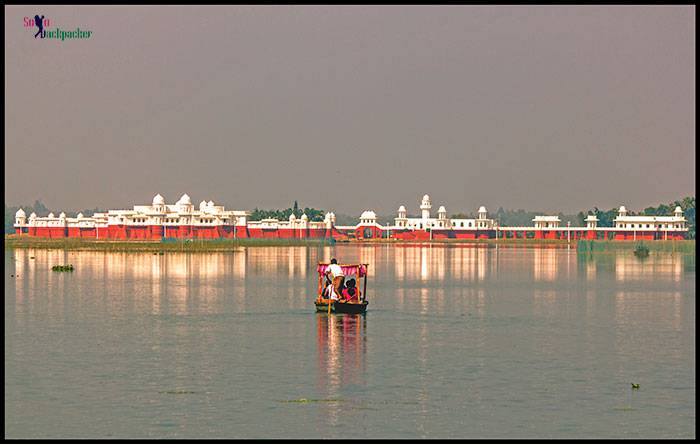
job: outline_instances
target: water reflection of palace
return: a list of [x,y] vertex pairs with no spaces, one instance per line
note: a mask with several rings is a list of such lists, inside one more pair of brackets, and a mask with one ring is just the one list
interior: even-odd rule
[[554,281],[557,276],[558,268],[557,255],[560,251],[550,248],[532,248],[533,256],[533,265],[534,281]]
[[[99,297],[78,292],[74,295],[84,303],[104,302],[108,310],[121,310],[120,301],[130,301],[142,311],[160,313],[167,305],[170,311],[180,314],[193,310],[214,310],[222,295],[221,287],[223,278],[232,276],[241,286],[245,286],[246,262],[245,250],[239,253],[219,253],[201,254],[170,252],[163,255],[138,252],[69,251],[36,249],[15,249],[14,254],[18,279],[16,290],[18,297],[37,297],[37,292],[31,291],[34,286],[44,288],[48,285],[48,296],[62,294],[61,289],[68,277],[73,276],[110,284],[105,289],[105,294],[112,294],[119,297]],[[51,272],[51,266],[71,263],[75,270],[71,274]],[[195,305],[191,304],[191,296],[196,296]]]
[[[574,278],[578,275],[576,249],[550,248],[516,248],[458,244],[450,245],[420,245],[398,244],[392,246],[393,250],[386,252],[376,246],[361,246],[361,256],[364,260],[371,258],[377,261],[375,267],[369,267],[373,270],[379,267],[379,262],[386,263],[389,269],[393,268],[394,277],[397,281],[410,280],[424,281],[439,280],[452,280],[477,282],[495,278],[500,272],[513,273],[527,273],[532,275],[535,281],[552,282],[563,277]],[[586,269],[579,271],[590,278],[595,277],[595,267],[589,265]]]
[[495,274],[497,270],[497,249],[474,246],[456,245],[448,247],[439,245],[418,246],[410,245],[395,245],[393,266],[396,278],[400,280],[407,279],[417,279],[422,281],[435,280],[443,280],[449,277],[460,280],[480,281],[486,279],[489,272]]
[[666,254],[661,257],[654,257],[653,260],[638,258],[628,251],[617,251],[615,258],[615,276],[617,281],[648,280],[671,280],[676,282],[680,282],[683,271],[683,258],[681,254]]

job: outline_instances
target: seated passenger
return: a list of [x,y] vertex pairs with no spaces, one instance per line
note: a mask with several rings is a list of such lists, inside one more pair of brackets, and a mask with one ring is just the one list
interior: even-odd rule
[[355,279],[349,279],[346,283],[346,287],[343,289],[342,294],[343,298],[348,302],[359,302],[360,291],[355,287]]

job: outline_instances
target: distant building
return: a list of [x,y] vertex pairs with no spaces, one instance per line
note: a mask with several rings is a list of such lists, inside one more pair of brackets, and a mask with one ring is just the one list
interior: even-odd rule
[[684,239],[684,233],[688,231],[682,209],[679,205],[675,208],[673,216],[650,216],[646,215],[632,216],[628,216],[625,206],[621,206],[613,223],[615,230],[615,239],[623,240],[650,239]]
[[421,216],[409,218],[404,205],[400,205],[393,225],[384,226],[378,223],[376,213],[371,210],[363,211],[356,226],[336,226],[334,212],[326,213],[323,221],[310,221],[306,213],[298,218],[292,214],[288,220],[266,219],[259,221],[249,221],[247,211],[227,210],[211,201],[201,201],[197,210],[186,193],[174,204],[167,204],[161,195],[157,194],[150,205],[135,205],[132,210],[112,210],[96,213],[89,217],[79,214],[73,219],[62,212],[56,217],[52,212],[43,218],[33,213],[28,217],[21,208],[15,213],[16,234],[52,238],[142,239],[183,238],[211,239],[222,238],[351,238],[362,239],[391,238],[401,240],[520,238],[549,239],[605,239],[630,240],[683,239],[688,230],[682,209],[676,206],[673,216],[628,216],[626,208],[622,205],[612,227],[599,227],[596,215],[587,215],[585,227],[561,227],[559,216],[539,215],[533,219],[533,227],[515,227],[499,226],[496,220],[488,218],[487,208],[479,207],[476,219],[448,218],[445,206],[440,206],[435,217],[431,215],[432,204],[428,195],[424,195],[419,207]]
[[541,216],[536,216],[533,220],[535,228],[558,228],[561,222],[558,216],[548,216],[545,215]]
[[432,217],[430,211],[432,207],[430,198],[426,193],[421,201],[419,208],[421,217],[409,218],[404,205],[399,207],[393,226],[382,226],[376,223],[376,217],[374,211],[365,211],[360,218],[360,223],[354,230],[358,238],[367,238],[388,237],[405,240],[439,239],[454,238],[470,239],[495,237],[496,233],[497,221],[488,218],[486,207],[481,206],[478,211],[478,217],[474,219],[453,219],[448,217],[444,206],[440,206],[437,212],[437,217]]
[[18,209],[15,218],[15,226],[17,234],[26,234],[32,236],[59,238],[69,237],[107,239],[152,239],[173,238],[197,238],[202,239],[248,237],[324,237],[329,235],[335,216],[331,213],[327,214],[325,222],[310,222],[305,214],[299,220],[279,221],[275,219],[253,222],[247,222],[248,212],[244,211],[227,210],[211,201],[202,201],[197,210],[186,193],[174,204],[167,204],[161,195],[157,194],[150,205],[135,205],[132,210],[110,210],[105,213],[96,213],[90,217],[86,217],[81,213],[75,218],[67,218],[64,212],[57,217],[52,213],[44,217],[39,217],[33,212],[27,220],[24,210]]

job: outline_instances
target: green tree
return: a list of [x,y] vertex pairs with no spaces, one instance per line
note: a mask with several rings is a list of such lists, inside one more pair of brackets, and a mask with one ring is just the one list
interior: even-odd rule
[[309,221],[323,221],[325,216],[325,211],[323,210],[307,207],[302,210],[300,209],[297,201],[295,201],[293,207],[281,210],[278,209],[266,210],[256,208],[250,212],[249,220],[254,221],[258,221],[263,219],[272,218],[280,220],[288,220],[293,213],[298,218],[304,214],[308,217]]

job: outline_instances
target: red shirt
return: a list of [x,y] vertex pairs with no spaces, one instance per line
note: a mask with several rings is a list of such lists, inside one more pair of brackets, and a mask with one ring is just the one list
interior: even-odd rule
[[343,288],[342,295],[346,300],[351,301],[358,301],[359,299],[360,291],[357,289],[355,289],[354,295],[350,295],[350,294],[347,288]]

